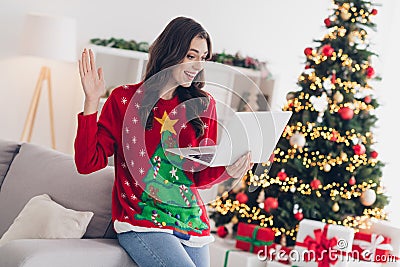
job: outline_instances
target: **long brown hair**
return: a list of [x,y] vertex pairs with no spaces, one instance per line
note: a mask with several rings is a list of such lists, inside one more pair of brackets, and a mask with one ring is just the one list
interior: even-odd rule
[[[165,77],[158,77],[154,75],[165,69],[181,63],[186,56],[190,48],[191,41],[196,37],[201,38],[206,40],[208,48],[208,54],[206,60],[210,59],[212,55],[212,50],[210,36],[199,23],[190,18],[184,17],[177,17],[170,22],[150,47],[149,52],[149,58],[144,79],[146,88],[152,88],[148,90],[144,90],[144,97],[139,112],[142,123],[146,130],[152,129],[154,117],[153,107],[160,97],[159,95],[162,88],[162,83],[166,81]],[[196,133],[196,137],[202,136],[204,132],[203,122],[199,119],[199,114],[208,107],[209,101],[207,94],[201,89],[205,86],[204,79],[204,71],[202,70],[197,75],[189,87],[178,86],[174,93],[178,95],[179,102],[182,103],[195,97],[203,100],[193,102],[202,104],[191,104],[186,106],[186,112],[187,118],[193,118],[190,122]]]

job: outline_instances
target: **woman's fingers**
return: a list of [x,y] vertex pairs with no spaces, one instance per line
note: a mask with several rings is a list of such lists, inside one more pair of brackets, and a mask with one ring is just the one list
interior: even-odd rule
[[78,61],[79,71],[81,79],[84,77],[84,73],[82,64],[82,60],[80,58]]
[[100,81],[104,81],[103,70],[104,69],[100,68],[98,70],[98,77]]
[[96,70],[96,65],[95,63],[93,51],[90,48],[89,51],[89,55],[90,59],[89,66],[90,68],[89,69],[90,71],[94,71],[94,73],[97,69]]

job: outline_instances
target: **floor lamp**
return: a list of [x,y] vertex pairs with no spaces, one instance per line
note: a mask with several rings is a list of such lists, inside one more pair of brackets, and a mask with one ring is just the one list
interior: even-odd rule
[[[22,54],[46,59],[60,60],[70,62],[76,62],[76,23],[75,19],[67,17],[62,17],[40,14],[28,13],[25,19],[24,28],[22,35]],[[50,127],[52,148],[55,149],[56,145],[55,138],[54,115],[51,76],[51,69],[47,66],[42,66],[35,88],[26,119],[21,137],[21,141],[30,143],[32,135],[41,93],[44,84],[47,84],[48,95],[49,113]]]

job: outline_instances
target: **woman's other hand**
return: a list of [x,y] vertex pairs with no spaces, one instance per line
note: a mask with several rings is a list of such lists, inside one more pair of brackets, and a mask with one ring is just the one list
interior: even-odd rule
[[251,162],[251,155],[250,151],[239,158],[235,163],[231,165],[226,167],[226,172],[227,170],[228,175],[234,178],[241,178],[253,167],[254,163]]
[[79,70],[81,81],[85,95],[84,113],[85,115],[90,114],[97,112],[99,101],[101,97],[106,93],[105,85],[102,68],[96,69],[96,63],[95,65],[94,55],[91,49],[87,50],[86,47],[82,53],[82,56],[79,60]]

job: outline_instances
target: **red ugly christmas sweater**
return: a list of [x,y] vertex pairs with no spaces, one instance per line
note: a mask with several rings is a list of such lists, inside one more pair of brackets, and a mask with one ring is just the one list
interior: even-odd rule
[[186,106],[194,103],[179,103],[177,94],[170,100],[159,99],[153,109],[154,114],[153,127],[149,130],[145,130],[139,115],[139,111],[145,88],[140,84],[126,85],[114,89],[105,104],[97,121],[97,113],[88,115],[78,114],[78,125],[77,134],[74,145],[75,149],[75,163],[79,172],[86,174],[96,171],[105,167],[108,162],[108,157],[114,155],[115,177],[112,194],[112,218],[116,232],[138,231],[143,232],[154,231],[171,233],[180,238],[181,242],[189,246],[201,246],[213,241],[210,231],[209,220],[206,209],[198,192],[197,188],[208,188],[215,184],[230,178],[223,167],[207,167],[182,158],[164,150],[170,147],[183,147],[215,144],[217,137],[217,124],[215,100],[208,93],[209,101],[208,106],[198,97],[205,108],[200,117],[204,124],[204,135],[196,139],[194,130],[187,117]]

